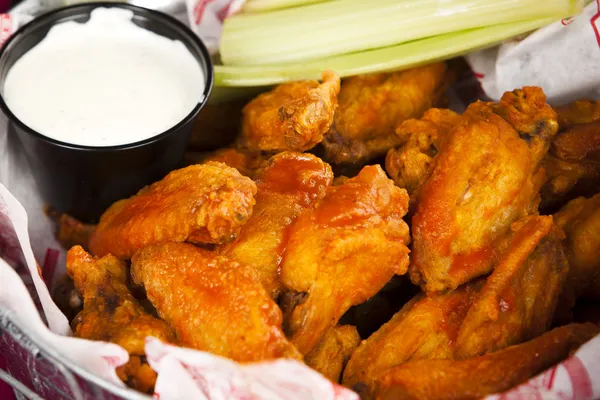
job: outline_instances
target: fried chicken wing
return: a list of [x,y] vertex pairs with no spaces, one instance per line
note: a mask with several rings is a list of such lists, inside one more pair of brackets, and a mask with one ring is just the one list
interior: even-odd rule
[[591,123],[600,120],[600,102],[589,100],[578,100],[566,105],[555,108],[558,116],[558,121],[561,131],[574,125]]
[[184,243],[162,243],[148,246],[136,253],[132,259],[131,271],[134,282],[145,287],[148,298],[156,308],[159,315],[173,327],[182,345],[226,357],[239,362],[250,362],[283,357],[301,359],[299,352],[285,337],[281,329],[282,318],[281,311],[268,295],[260,283],[253,269],[206,250]]
[[75,337],[111,342],[122,346],[131,356],[127,364],[117,369],[118,376],[130,386],[143,392],[152,392],[156,379],[156,374],[145,360],[144,344],[146,336],[152,336],[167,342],[175,342],[175,337],[171,329],[162,321],[148,314],[130,292],[126,284],[128,279],[125,263],[110,255],[95,259],[79,246],[74,246],[67,254],[67,273],[73,279],[76,288],[83,298],[83,310],[77,315],[72,323]]
[[379,166],[367,166],[355,177],[341,185],[329,187],[325,196],[302,213],[291,227],[281,270],[281,280],[289,290],[306,294],[302,303],[295,307],[285,322],[292,341],[304,355],[309,353],[318,343],[327,330],[336,324],[339,319],[350,307],[364,302],[375,294],[396,274],[405,274],[407,266],[409,234],[408,227],[402,218],[407,212],[408,196],[405,190],[396,187]]
[[322,82],[310,81],[293,82],[280,85],[271,91],[258,96],[245,106],[243,110],[242,135],[239,141],[240,147],[246,147],[252,150],[275,151],[304,151],[310,149],[320,142],[332,123],[334,114],[338,103],[337,97],[340,90],[340,77],[332,71],[325,71],[322,76]]
[[536,213],[539,202],[539,190],[544,180],[544,172],[538,165],[547,152],[550,141],[557,131],[556,113],[545,102],[545,96],[539,87],[527,87],[520,90],[505,93],[499,104],[479,102],[470,105],[450,134],[436,159],[434,168],[419,190],[415,215],[412,220],[413,254],[410,270],[411,279],[429,293],[451,290],[468,281],[491,271],[495,242],[509,230],[511,223],[526,215]]
[[204,164],[191,166],[171,172],[162,180],[142,189],[134,196],[114,203],[101,217],[97,228],[90,241],[90,249],[93,255],[101,256],[109,253],[121,259],[128,259],[138,250],[149,244],[168,241],[176,242],[225,243],[235,239],[250,216],[255,202],[256,186],[249,178],[243,176],[236,170],[221,163],[209,162]]
[[547,172],[548,180],[542,188],[542,202],[540,208],[545,211],[554,211],[571,199],[578,196],[590,196],[598,192],[600,188],[600,121],[582,125],[576,125],[557,135],[553,141],[548,156],[543,160],[543,165]]
[[455,358],[463,359],[499,350],[511,345],[527,341],[536,337],[547,331],[552,321],[559,297],[562,292],[569,267],[561,243],[562,233],[555,227],[551,216],[530,216],[513,224],[514,231],[510,240],[509,249],[503,254],[501,262],[497,265],[471,306],[462,325],[456,341]]
[[344,367],[353,351],[358,345],[360,341],[360,337],[355,326],[348,325],[336,326],[328,330],[319,343],[305,358],[306,364],[332,381],[338,383]]
[[572,306],[576,298],[583,297],[600,300],[600,193],[589,199],[581,197],[571,201],[554,216],[557,225],[565,231],[566,235],[564,242],[565,249],[570,266],[570,270],[565,287],[566,289],[567,305]]
[[396,365],[412,360],[435,358],[453,358],[453,344],[457,337],[461,324],[483,283],[479,280],[463,286],[453,292],[428,297],[422,293],[418,295],[409,302],[388,322],[361,344],[353,353],[344,371],[343,384],[359,393],[362,399],[366,400],[374,398],[375,380],[381,373]]
[[237,169],[242,175],[250,178],[255,179],[259,171],[266,165],[268,157],[262,154],[262,152],[236,148],[224,148],[208,153],[190,152],[186,153],[185,157],[186,163],[190,165],[206,163],[210,161],[223,163],[230,167]]
[[256,202],[253,214],[242,229],[237,241],[220,248],[221,253],[244,265],[253,267],[257,271],[260,281],[272,298],[276,298],[281,289],[279,270],[285,246],[284,240],[286,231],[302,211],[324,196],[327,188],[332,183],[333,175],[330,166],[312,154],[286,152],[278,154],[271,158],[256,180],[257,189]]
[[405,121],[396,128],[396,134],[404,143],[400,148],[393,148],[388,151],[385,162],[386,171],[398,186],[406,189],[411,196],[431,171],[433,159],[452,130],[460,120],[460,115],[450,110],[445,109],[431,108],[424,113],[422,119],[412,119]]
[[92,235],[96,229],[96,225],[84,223],[69,215],[64,213],[60,213],[48,207],[45,211],[48,216],[56,222],[57,229],[55,235],[56,238],[64,249],[69,249],[74,246],[79,245],[85,249],[89,249],[89,242]]
[[439,99],[448,85],[450,76],[446,63],[436,63],[398,72],[361,75],[348,78],[343,81],[339,96],[339,106],[334,119],[334,123],[324,139],[325,159],[336,164],[344,163],[363,164],[378,156],[383,156],[391,148],[402,144],[401,138],[394,134],[395,128],[404,120],[420,117],[424,111],[433,106]]
[[497,352],[461,361],[447,360],[428,360],[410,361],[390,369],[380,377],[377,398],[378,400],[431,399],[479,399],[491,394],[503,392],[525,381],[566,358],[580,346],[600,332],[599,328],[592,323],[586,324],[574,324],[557,328],[539,337],[523,344],[512,346]]

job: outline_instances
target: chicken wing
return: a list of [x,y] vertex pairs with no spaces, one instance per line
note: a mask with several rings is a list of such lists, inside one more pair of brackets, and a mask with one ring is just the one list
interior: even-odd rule
[[385,162],[386,171],[398,186],[406,188],[410,196],[414,193],[431,171],[433,159],[452,130],[460,120],[460,115],[446,109],[431,108],[424,113],[422,119],[412,119],[405,121],[396,128],[396,134],[404,143],[400,148],[393,148],[388,151]]
[[55,235],[56,238],[64,249],[69,249],[74,246],[79,245],[85,249],[89,249],[89,241],[96,228],[96,225],[84,223],[69,215],[64,213],[60,213],[53,209],[47,208],[44,212],[56,223],[57,229]]
[[240,174],[250,178],[255,179],[259,171],[266,165],[268,157],[263,154],[262,152],[236,148],[224,148],[216,151],[207,153],[193,152],[187,152],[185,156],[186,163],[190,165],[206,163],[210,161],[223,163],[230,167],[237,169]]
[[191,166],[171,172],[162,180],[142,189],[135,195],[127,199],[116,202],[101,216],[98,226],[90,241],[90,249],[93,255],[101,256],[109,253],[121,259],[128,259],[138,250],[149,244],[167,241],[177,242],[224,243],[235,239],[250,216],[255,202],[256,186],[249,178],[243,176],[236,170],[221,163],[209,162],[204,164]]
[[130,386],[143,392],[152,392],[156,379],[156,374],[145,360],[144,344],[146,336],[152,336],[167,342],[175,342],[175,337],[171,329],[162,321],[148,314],[133,296],[126,285],[128,278],[127,271],[124,263],[110,254],[99,259],[91,256],[80,246],[74,246],[67,254],[67,272],[74,281],[77,291],[82,295],[84,304],[83,309],[72,322],[75,336],[86,339],[113,342],[123,347],[131,357],[127,364],[117,369],[118,376]]
[[582,197],[571,201],[554,216],[557,225],[565,231],[566,237],[563,243],[570,266],[570,270],[565,287],[566,304],[572,306],[576,298],[583,297],[600,300],[600,193],[588,199]]
[[436,159],[434,168],[419,190],[415,215],[412,220],[413,254],[410,270],[411,279],[429,293],[455,289],[461,284],[491,271],[495,241],[503,236],[510,228],[511,223],[526,215],[536,213],[539,202],[539,190],[544,180],[544,173],[539,164],[547,152],[550,141],[557,131],[556,112],[545,103],[545,96],[539,87],[528,87],[505,93],[499,104],[479,102],[470,105],[447,139]]
[[330,166],[312,154],[285,152],[271,158],[256,180],[257,189],[256,202],[253,214],[242,229],[237,241],[221,248],[220,253],[244,265],[253,267],[257,271],[259,279],[271,297],[276,299],[281,289],[279,270],[285,246],[284,240],[286,231],[302,211],[324,196],[327,188],[332,183],[333,175]]
[[383,372],[396,365],[412,360],[435,358],[453,358],[453,344],[458,334],[461,324],[483,283],[479,279],[447,294],[427,296],[422,293],[418,295],[409,302],[388,322],[361,344],[353,353],[344,371],[343,384],[357,391],[363,400],[374,399],[375,379]]
[[514,231],[510,240],[509,249],[502,255],[502,260],[487,279],[483,288],[474,301],[463,322],[456,341],[455,358],[462,359],[476,356],[495,351],[535,338],[548,330],[552,321],[559,297],[562,292],[569,267],[560,241],[562,233],[555,227],[551,216],[530,216],[513,224]]
[[402,144],[401,138],[394,134],[395,128],[404,120],[420,117],[424,111],[433,106],[441,96],[448,85],[450,76],[446,63],[436,63],[399,72],[361,75],[348,78],[343,81],[339,96],[339,106],[334,118],[334,123],[324,139],[325,160],[338,164],[342,163],[363,164],[378,156],[383,156],[391,148]]
[[242,135],[239,141],[240,147],[246,147],[252,150],[275,151],[304,151],[310,149],[320,142],[332,123],[335,110],[338,103],[337,97],[340,90],[340,77],[332,71],[325,71],[322,76],[322,84],[315,81],[306,81],[294,82],[280,85],[271,91],[258,96],[245,106],[243,110]]
[[182,345],[226,357],[239,362],[250,362],[283,357],[301,359],[299,352],[285,337],[281,329],[282,317],[281,311],[269,297],[259,281],[253,269],[206,250],[184,243],[163,243],[148,246],[136,253],[132,259],[131,271],[134,283],[144,285],[148,297],[162,318],[173,327]]
[[588,196],[596,194],[600,188],[600,121],[582,125],[576,125],[557,135],[552,143],[549,153],[542,163],[547,172],[548,180],[542,188],[542,202],[540,208],[546,212],[552,212],[563,205],[569,200],[578,196]]
[[289,290],[306,294],[302,303],[296,306],[285,321],[287,330],[293,342],[303,354],[308,354],[318,343],[325,332],[337,323],[340,317],[352,306],[362,303],[374,295],[396,274],[405,274],[408,262],[408,243],[410,239],[408,227],[402,218],[407,212],[408,196],[405,190],[396,187],[379,166],[367,166],[355,177],[341,185],[329,187],[324,198],[315,203],[301,214],[291,228],[281,268],[281,280]]
[[600,120],[600,102],[589,100],[578,100],[566,105],[555,108],[558,116],[558,121],[561,131],[574,125],[591,123]]
[[497,352],[461,361],[447,360],[427,360],[411,361],[388,370],[379,378],[380,384],[377,391],[377,400],[432,399],[479,399],[491,394],[500,393],[526,381],[530,378],[566,358],[580,346],[599,333],[600,329],[592,323],[586,324],[574,324],[557,328],[539,337],[523,344],[512,346]]
[[336,326],[328,330],[319,343],[305,358],[306,364],[326,377],[333,382],[339,382],[342,371],[354,349],[359,345],[360,337],[355,326],[348,325],[343,326]]

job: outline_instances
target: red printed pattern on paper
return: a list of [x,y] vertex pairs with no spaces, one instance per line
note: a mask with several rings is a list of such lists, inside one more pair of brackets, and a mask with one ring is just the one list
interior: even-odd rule
[[577,357],[571,357],[562,364],[570,378],[573,389],[573,399],[576,400],[591,399],[593,395],[592,383],[589,374],[581,360]]
[[42,278],[46,284],[46,285],[50,286],[52,283],[58,260],[60,252],[55,249],[47,249],[42,267]]
[[[194,20],[195,24],[199,24],[203,17],[209,5],[209,4],[217,2],[219,0],[197,0],[193,8],[193,12]],[[230,10],[231,2],[227,2],[227,3],[217,10],[215,14],[219,21],[223,22],[228,15]]]
[[193,8],[193,10],[194,20],[195,24],[199,24],[202,19],[202,18],[209,3],[216,1],[217,0],[197,0]]
[[600,48],[600,29],[598,26],[597,20],[600,18],[600,0],[596,0],[598,12],[592,17],[590,21],[596,37],[599,46]]
[[220,22],[223,22],[228,15],[231,4],[232,3],[228,3],[218,11],[216,15]]
[[8,14],[1,14],[0,17],[0,46],[9,38],[12,33],[13,29],[13,25],[11,16]]

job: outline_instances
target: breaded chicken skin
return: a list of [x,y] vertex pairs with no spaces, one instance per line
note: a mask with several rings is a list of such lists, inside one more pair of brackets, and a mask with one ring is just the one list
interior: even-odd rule
[[153,243],[164,242],[224,243],[234,240],[252,213],[252,209],[255,203],[256,185],[248,178],[243,176],[236,170],[221,163],[209,162],[204,164],[191,166],[171,172],[163,179],[141,190],[135,195],[127,199],[116,202],[102,215],[96,230],[90,239],[90,249],[93,255],[101,256],[109,253],[121,259],[129,259],[138,250]]
[[240,362],[251,362],[283,357],[301,359],[300,353],[285,337],[281,329],[282,319],[281,311],[269,297],[259,281],[254,270],[215,253],[184,243],[164,243],[149,246],[136,253],[132,259],[131,273],[135,283],[143,285],[150,300],[162,318],[174,328],[181,345],[209,352]]
[[333,117],[338,103],[338,94],[340,90],[340,77],[332,71],[325,71],[322,76],[322,82],[312,81],[302,81],[283,84],[268,92],[257,96],[243,108],[242,134],[238,144],[251,150],[274,151],[306,151],[322,141],[324,135],[328,130],[333,121]]

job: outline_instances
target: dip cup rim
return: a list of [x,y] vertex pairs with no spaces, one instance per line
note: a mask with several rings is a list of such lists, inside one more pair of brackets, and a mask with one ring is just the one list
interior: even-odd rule
[[[184,33],[188,40],[198,47],[206,65],[205,86],[196,106],[181,120],[177,124],[162,132],[149,138],[130,143],[107,146],[94,146],[74,144],[54,139],[44,135],[30,127],[18,118],[10,109],[6,103],[2,92],[0,89],[0,108],[6,116],[9,123],[13,123],[21,129],[31,135],[59,147],[87,152],[95,152],[100,151],[104,152],[128,150],[145,146],[163,139],[177,132],[185,125],[194,119],[207,102],[214,86],[214,72],[213,63],[209,52],[203,41],[187,26],[175,18],[163,12],[127,3],[121,3],[101,1],[77,4],[58,8],[40,15],[16,30],[0,48],[0,61],[5,57],[12,43],[29,34],[30,31],[46,26],[51,27],[55,25],[55,16],[62,14],[88,14],[98,8],[118,8],[130,10],[136,15],[141,15],[149,18],[158,23],[166,25],[173,25]],[[197,56],[193,54],[194,58],[198,61],[200,69],[202,60],[198,60]]]

